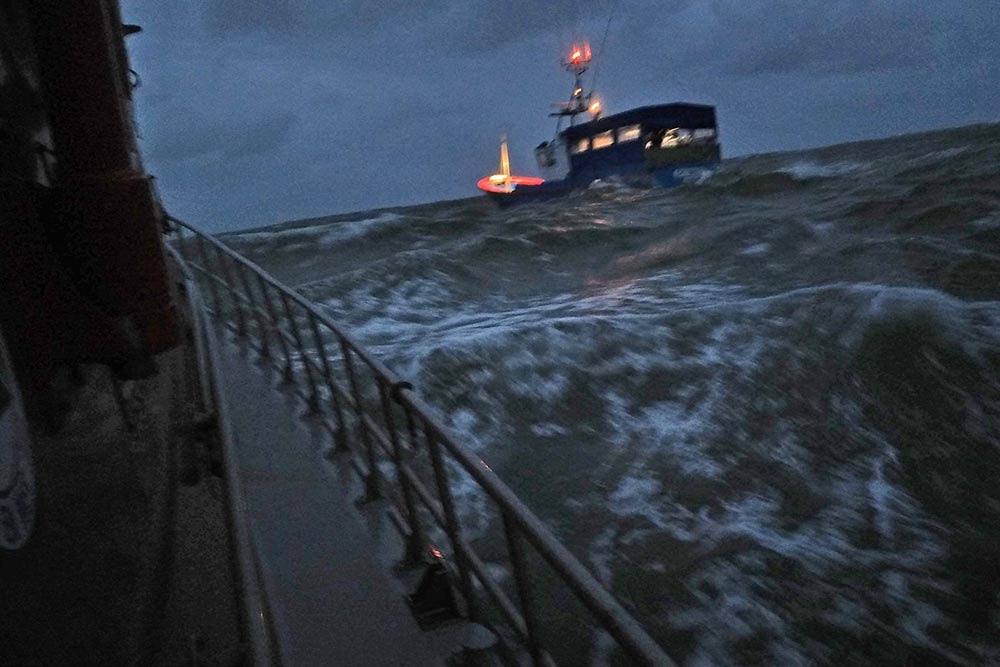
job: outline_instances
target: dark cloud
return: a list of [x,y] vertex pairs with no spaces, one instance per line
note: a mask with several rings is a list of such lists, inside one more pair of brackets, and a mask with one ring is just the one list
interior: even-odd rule
[[210,31],[216,34],[231,32],[256,31],[286,33],[299,25],[297,7],[298,3],[294,0],[209,0],[204,3],[202,10],[205,22]]
[[[471,0],[467,2],[446,2],[448,10],[440,13],[432,23],[431,36],[434,42],[449,47],[462,54],[479,53],[549,33],[561,34],[567,40],[583,35],[585,25],[597,28],[614,10],[617,3],[606,0],[575,1],[571,0],[550,0],[546,2],[491,2],[487,0]],[[600,37],[599,28],[589,35],[596,47]],[[647,4],[640,1],[631,3],[635,6]]]
[[245,127],[228,128],[222,135],[228,139],[223,149],[223,157],[228,159],[249,157],[259,155],[263,156],[283,146],[288,142],[291,131],[297,120],[296,116],[291,113],[285,113],[273,118],[256,121]]
[[[616,0],[550,0],[543,2],[523,0],[500,2],[485,0],[436,0],[412,1],[388,0],[381,2],[354,0],[333,3],[324,0],[210,0],[203,5],[203,15],[207,26],[215,34],[238,32],[262,32],[277,36],[291,36],[309,41],[345,36],[362,37],[381,32],[393,34],[407,32],[409,38],[432,50],[446,49],[462,54],[490,49],[559,28],[572,29],[591,20],[604,19],[615,10]],[[674,5],[685,5],[690,0],[675,0]]]
[[346,34],[361,36],[383,29],[412,26],[415,19],[422,24],[428,23],[428,18],[449,10],[453,4],[445,1],[417,2],[351,0],[339,2],[319,0],[208,0],[203,4],[202,15],[209,30],[216,35],[243,32],[260,32],[278,36],[293,35],[301,39],[311,40],[317,37],[341,37]]
[[226,159],[245,158],[269,153],[286,144],[298,117],[291,113],[283,113],[270,118],[248,119],[245,124],[227,123],[222,119],[203,120],[199,114],[181,112],[157,127],[145,145],[150,158],[167,162],[188,160],[216,153]]
[[925,4],[910,2],[902,3],[855,0],[826,3],[781,2],[768,4],[760,0],[743,0],[739,3],[717,1],[713,5],[721,42],[732,44],[727,60],[730,71],[741,74],[805,72],[813,74],[854,73],[925,66],[934,57],[926,39],[933,25]]
[[991,37],[1000,26],[1000,13],[986,2],[947,2],[921,3],[910,0],[841,0],[834,2],[804,2],[800,0],[717,0],[689,5],[686,11],[676,12],[667,23],[645,21],[633,15],[628,25],[614,34],[620,38],[624,33],[633,35],[639,45],[660,45],[663,57],[652,59],[670,68],[680,67],[700,72],[746,76],[799,73],[811,75],[856,74],[891,70],[954,67],[973,62],[987,54],[998,55],[997,41]]

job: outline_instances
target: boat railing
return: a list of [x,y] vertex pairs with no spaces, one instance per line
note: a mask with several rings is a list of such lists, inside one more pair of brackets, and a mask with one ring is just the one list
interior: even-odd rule
[[[304,399],[307,409],[333,436],[333,451],[348,456],[363,483],[365,500],[388,500],[388,512],[405,545],[404,564],[425,564],[428,554],[443,557],[430,538],[442,534],[466,617],[493,626],[480,602],[485,594],[506,626],[505,637],[513,633],[528,651],[534,665],[554,664],[543,638],[538,595],[532,582],[530,547],[634,662],[647,665],[674,665],[671,660],[640,624],[553,534],[484,461],[467,449],[409,384],[384,365],[318,307],[219,240],[172,216],[169,221],[176,249],[207,289],[206,311],[253,345],[260,357],[274,365],[284,382]],[[499,516],[516,595],[509,595],[466,536],[450,478],[458,467],[493,501]]]

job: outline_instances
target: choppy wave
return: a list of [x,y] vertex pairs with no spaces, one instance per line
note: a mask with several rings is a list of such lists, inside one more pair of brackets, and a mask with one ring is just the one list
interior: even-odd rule
[[[672,190],[644,190],[603,183],[563,200],[501,212],[478,199],[303,221],[229,237],[237,248],[306,293],[421,389],[469,441],[637,613],[682,665],[1000,664],[1000,291],[1000,126],[994,125],[726,161],[715,177]],[[466,513],[490,521],[465,487]],[[607,644],[597,639],[590,661],[608,660]]]

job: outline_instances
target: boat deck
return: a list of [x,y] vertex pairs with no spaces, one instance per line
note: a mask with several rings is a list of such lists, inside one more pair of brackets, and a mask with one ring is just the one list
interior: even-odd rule
[[399,548],[379,506],[359,510],[354,502],[360,489],[349,472],[323,456],[330,446],[322,431],[297,416],[305,408],[298,399],[275,388],[276,375],[250,361],[249,352],[219,333],[219,365],[226,380],[222,398],[230,415],[243,490],[276,634],[281,639],[281,663],[293,665],[441,665],[449,653],[458,650],[459,627],[428,633],[420,629],[406,603],[404,583],[391,574],[389,557]]
[[[159,375],[124,386],[125,412],[119,406],[106,368],[84,368],[66,424],[55,437],[35,432],[34,454],[38,493],[36,532],[22,550],[0,553],[0,665],[95,664],[236,664],[248,660],[247,639],[241,636],[238,589],[222,479],[210,474],[207,450],[199,441],[194,395],[200,388],[190,345],[158,356]],[[257,660],[295,665],[436,665],[460,649],[465,623],[425,633],[418,626],[404,599],[409,581],[397,577],[389,566],[397,545],[378,505],[359,509],[354,502],[357,486],[350,474],[322,455],[326,443],[299,415],[303,409],[297,399],[280,390],[272,373],[254,364],[236,342],[212,328],[221,378],[220,406],[228,415],[252,541],[260,560],[257,570],[270,609],[276,655]]]
[[77,385],[67,392],[74,401],[66,423],[56,436],[33,432],[37,494],[37,527],[26,546],[15,552],[0,551],[0,665],[109,664],[176,664],[188,661],[197,650],[220,659],[241,655],[234,582],[218,478],[207,475],[181,483],[181,473],[193,445],[190,393],[194,387],[185,347],[158,356],[159,375],[124,386],[125,413],[116,402],[108,370],[97,366],[82,368]]

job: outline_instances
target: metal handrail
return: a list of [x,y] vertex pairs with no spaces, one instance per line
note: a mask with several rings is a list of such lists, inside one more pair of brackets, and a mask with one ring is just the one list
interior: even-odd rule
[[[204,276],[212,296],[212,314],[242,337],[258,332],[258,351],[263,359],[270,359],[307,403],[310,413],[325,415],[322,406],[329,402],[336,422],[322,421],[335,436],[337,451],[351,451],[354,468],[362,475],[367,501],[384,497],[380,462],[392,463],[399,492],[390,500],[406,542],[406,561],[416,563],[431,549],[421,518],[428,515],[448,538],[466,615],[481,622],[473,577],[497,606],[508,626],[525,645],[535,665],[553,664],[539,636],[539,624],[524,545],[531,545],[565,585],[632,659],[644,665],[675,665],[665,652],[545,525],[480,458],[470,453],[415,391],[314,304],[217,239],[180,220],[170,217],[178,249],[192,271]],[[503,591],[465,538],[448,481],[445,457],[467,473],[499,508],[519,605]],[[417,451],[425,451],[429,455],[436,499],[412,466]],[[339,360],[328,352],[320,328],[332,333]],[[256,277],[261,303],[250,287],[247,271]],[[185,229],[195,235],[197,250],[189,249]],[[371,383],[363,386],[358,374],[366,368]],[[313,338],[311,346],[303,334],[300,317]],[[357,436],[352,444],[347,441],[351,424]],[[272,340],[281,346],[280,356],[271,351]]]

